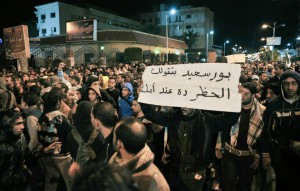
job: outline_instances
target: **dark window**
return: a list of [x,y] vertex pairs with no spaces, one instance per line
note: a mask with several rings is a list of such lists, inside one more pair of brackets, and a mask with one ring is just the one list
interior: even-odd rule
[[46,19],[46,15],[44,13],[42,16],[41,14],[41,19],[44,20]]
[[53,32],[51,33],[56,32],[56,27],[51,27],[51,32]]
[[186,25],[186,29],[191,29],[191,25]]
[[46,34],[47,32],[47,30],[46,29],[42,29],[42,34]]
[[50,14],[51,18],[55,18],[56,14],[55,16],[55,12],[54,12]]
[[176,21],[181,21],[181,16],[176,16]]
[[186,15],[187,20],[188,19],[191,18],[191,15]]

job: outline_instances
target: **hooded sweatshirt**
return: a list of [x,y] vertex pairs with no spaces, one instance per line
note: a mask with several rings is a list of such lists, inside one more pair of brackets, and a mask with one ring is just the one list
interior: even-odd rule
[[[263,139],[267,141],[261,145],[265,146],[262,149],[263,153],[269,153],[271,149],[270,141],[268,141],[270,137],[276,142],[280,145],[285,148],[289,148],[290,141],[300,141],[300,106],[299,99],[300,77],[297,72],[288,70],[281,75],[280,83],[281,89],[281,96],[278,97],[271,101],[270,101],[264,116],[264,123],[265,125],[263,135],[267,137]],[[286,100],[283,90],[282,85],[283,81],[289,77],[294,78],[298,83],[298,97],[295,101],[291,103]]]
[[119,107],[119,117],[122,118],[130,116],[134,115],[133,114],[133,110],[131,109],[133,98],[134,100],[133,92],[133,88],[131,83],[124,83],[124,84],[121,89],[126,88],[129,90],[129,95],[126,97],[122,97],[122,93],[120,93],[120,96],[118,101]]
[[7,90],[5,78],[4,77],[0,77],[0,110],[5,110],[10,109],[16,106],[17,105],[16,100],[16,98],[12,91]]

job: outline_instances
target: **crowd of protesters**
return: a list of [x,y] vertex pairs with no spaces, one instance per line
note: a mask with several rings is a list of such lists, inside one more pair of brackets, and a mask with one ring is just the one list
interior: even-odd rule
[[[195,190],[199,191],[222,190],[252,191],[257,190],[296,190],[300,188],[300,162],[300,104],[299,106],[300,62],[295,62],[288,66],[282,62],[255,62],[237,63],[241,65],[240,90],[242,100],[240,113],[218,112],[187,108],[177,108],[139,103],[138,97],[143,85],[142,74],[149,63],[131,64],[116,63],[113,67],[100,67],[95,64],[82,65],[75,67],[68,67],[60,59],[41,68],[30,67],[27,73],[13,70],[1,70],[0,79],[0,190],[43,190],[47,191],[96,190],[98,185],[105,185],[105,190],[110,190],[113,186],[120,190]],[[86,143],[92,134],[96,137],[91,146],[95,153],[95,158],[85,165],[81,165],[76,162],[78,144],[72,133],[74,128]]]

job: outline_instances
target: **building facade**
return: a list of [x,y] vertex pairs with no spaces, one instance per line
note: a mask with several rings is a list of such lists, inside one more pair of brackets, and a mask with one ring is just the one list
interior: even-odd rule
[[[160,11],[150,13],[140,14],[141,22],[145,27],[152,25],[159,27],[161,36],[168,36],[172,38],[183,39],[184,33],[193,32],[199,34],[197,39],[191,48],[196,49],[205,49],[207,45],[212,48],[213,42],[213,36],[209,34],[207,39],[207,34],[214,30],[214,14],[209,8],[203,7],[182,6],[172,14],[171,9],[164,4],[160,4]],[[168,34],[165,32],[168,31]]]
[[177,56],[176,62],[184,62],[185,58],[183,57],[184,53],[187,48],[185,42],[175,39],[167,39],[161,36],[130,30],[97,30],[97,41],[86,41],[70,42],[66,43],[66,35],[58,35],[45,38],[30,38],[31,50],[31,55],[34,55],[36,64],[38,67],[45,66],[45,59],[49,56],[54,59],[59,59],[64,60],[67,64],[72,66],[85,65],[91,63],[108,66],[118,61],[118,55],[121,56],[126,48],[133,47],[141,48],[143,52],[143,62],[166,62],[166,41],[168,40],[168,49],[169,55]]
[[59,2],[51,3],[35,6],[36,11],[34,12],[37,18],[36,28],[38,31],[38,36],[30,36],[33,37],[45,37],[57,35],[61,35],[66,34],[66,22],[87,19],[97,19],[97,29],[100,30],[110,29],[116,30],[120,29],[121,30],[127,29],[138,30],[142,30],[142,24],[138,21],[119,16],[118,15],[102,11],[95,8],[85,8]]

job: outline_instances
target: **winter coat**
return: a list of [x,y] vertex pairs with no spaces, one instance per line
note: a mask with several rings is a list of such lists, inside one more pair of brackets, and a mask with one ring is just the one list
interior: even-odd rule
[[213,134],[218,132],[222,126],[224,119],[224,115],[213,115],[209,113],[198,110],[191,116],[183,116],[180,111],[155,111],[154,107],[150,105],[141,103],[142,110],[146,118],[156,124],[161,125],[168,128],[168,142],[170,150],[170,169],[174,174],[181,173],[192,173],[200,171],[207,168],[208,165],[212,160],[214,144],[213,140],[214,138]]
[[5,191],[9,190],[14,191],[21,191],[25,190],[28,186],[28,181],[30,176],[27,169],[24,164],[24,146],[23,141],[26,142],[24,136],[15,136],[12,132],[5,129],[1,129],[0,132],[0,191]]
[[153,164],[154,156],[154,155],[150,148],[146,145],[145,146],[145,147],[132,158],[128,160],[123,161],[125,160],[119,158],[117,153],[114,154],[111,158],[109,162],[111,164],[118,164],[119,166],[123,166],[127,168],[133,173],[133,177],[137,183],[141,191],[158,191],[156,190],[163,191],[169,191],[170,189],[168,184],[165,178],[155,164]]

